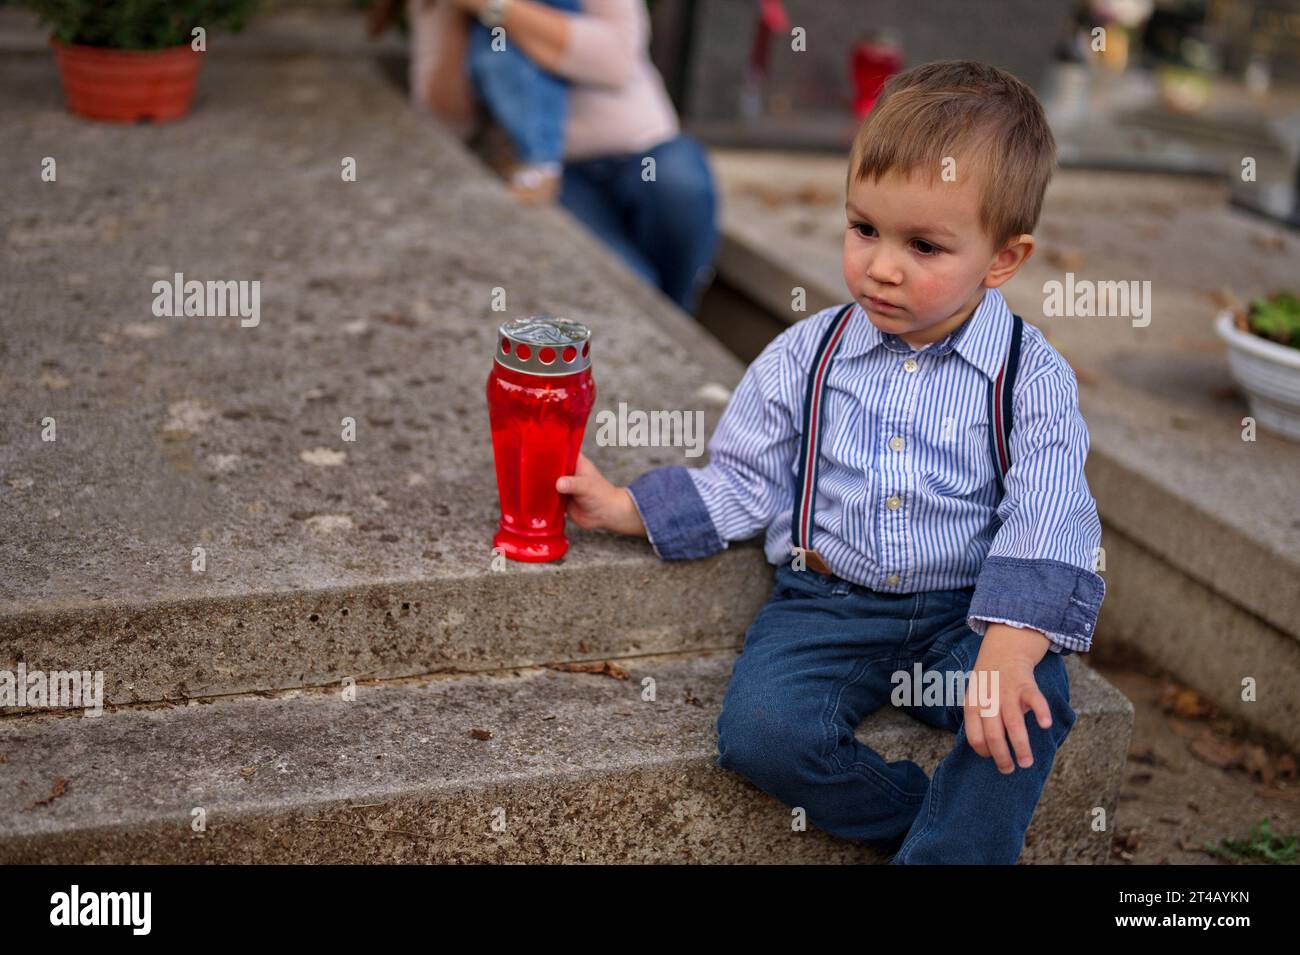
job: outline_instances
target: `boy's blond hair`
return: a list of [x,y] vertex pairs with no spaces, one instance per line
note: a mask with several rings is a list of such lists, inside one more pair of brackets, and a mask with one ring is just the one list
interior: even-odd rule
[[958,179],[976,169],[983,175],[980,203],[980,223],[998,248],[1015,235],[1032,232],[1039,218],[1043,197],[1056,163],[1056,144],[1038,99],[1026,84],[999,68],[968,60],[943,60],[920,65],[889,78],[875,106],[857,132],[850,153],[846,188],[869,176],[875,181],[891,170],[907,176],[919,170],[932,181]]

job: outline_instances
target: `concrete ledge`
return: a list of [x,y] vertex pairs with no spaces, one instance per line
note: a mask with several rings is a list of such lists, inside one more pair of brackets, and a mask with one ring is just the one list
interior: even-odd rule
[[[1122,636],[1123,645],[1179,677],[1231,716],[1300,752],[1300,649],[1293,635],[1248,612],[1188,576],[1111,526],[1106,532],[1107,565],[1123,570],[1107,576],[1108,589],[1097,632]],[[1244,678],[1255,680],[1255,701],[1242,700]]]
[[[570,529],[571,551],[561,563],[492,570],[491,540],[499,514],[484,388],[500,321],[543,310],[592,325],[596,409],[701,409],[711,430],[723,408],[702,386],[734,387],[742,365],[658,290],[645,285],[562,208],[519,207],[494,177],[432,119],[411,109],[372,59],[211,56],[193,112],[181,122],[156,126],[97,125],[66,114],[49,51],[40,56],[0,56],[0,83],[10,100],[0,172],[10,212],[0,234],[0,310],[6,317],[0,378],[0,668],[103,670],[109,701],[126,703],[396,676],[733,645],[770,589],[771,573],[756,542],[686,566],[661,563],[646,541]],[[261,322],[242,328],[239,316],[155,317],[152,284],[178,272],[188,279],[261,282]],[[680,447],[599,447],[590,421],[583,450],[618,484],[653,466],[687,461]],[[38,181],[42,156],[58,157],[57,182]],[[341,157],[357,159],[357,181],[341,180]],[[56,420],[57,441],[42,441],[41,421]],[[355,442],[340,439],[344,416],[356,421]],[[195,546],[205,550],[204,572],[191,569]],[[498,288],[507,294],[508,312],[492,310]]]
[[[715,723],[736,655],[722,653],[620,660],[630,673],[626,682],[602,675],[532,670],[358,686],[356,702],[343,702],[338,693],[304,692],[124,710],[97,717],[25,717],[0,720],[0,863],[255,862],[884,862],[879,852],[818,831],[790,832],[790,810],[740,777],[715,767]],[[1022,862],[1106,862],[1111,835],[1091,831],[1092,808],[1102,805],[1113,820],[1133,712],[1126,700],[1076,660],[1071,660],[1072,704],[1080,718],[1061,752],[1027,839]],[[857,735],[890,758],[912,757],[930,773],[953,738],[888,707],[864,721]],[[207,831],[192,832],[193,811],[203,808]],[[645,678],[655,680],[655,702],[641,700]],[[45,803],[61,777],[67,791]],[[493,818],[505,818],[505,832],[492,829]],[[491,739],[471,738],[475,729],[491,731]]]
[[[123,704],[335,684],[344,679],[368,680],[469,671],[736,646],[772,589],[772,572],[757,542],[746,542],[702,561],[664,562],[635,552],[597,561],[598,535],[587,535],[557,565],[509,565],[501,572],[477,570],[402,582],[384,582],[362,587],[255,593],[231,597],[59,611],[38,611],[0,616],[0,670],[14,671],[21,660],[31,669],[103,671],[105,702]],[[635,542],[623,541],[619,548],[633,552]]]

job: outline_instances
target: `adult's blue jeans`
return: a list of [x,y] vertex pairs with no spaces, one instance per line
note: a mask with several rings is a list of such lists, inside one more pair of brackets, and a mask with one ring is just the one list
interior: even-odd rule
[[[648,283],[657,287],[687,312],[693,313],[710,278],[719,238],[716,222],[716,190],[703,148],[690,136],[681,134],[649,150],[565,163],[559,202]],[[537,66],[508,36],[503,49],[492,50],[492,32],[476,20],[471,24],[466,69],[478,98],[511,139],[521,163],[562,162],[570,82]],[[580,0],[541,0],[557,10],[580,11]],[[654,158],[654,177],[648,175],[647,158]]]
[[966,741],[962,698],[902,707],[919,721],[957,733],[954,745],[930,777],[912,760],[889,762],[854,736],[864,717],[890,702],[896,671],[911,675],[917,661],[924,671],[972,670],[982,638],[964,622],[973,588],[905,594],[882,593],[809,569],[794,571],[788,562],[777,570],[772,594],[749,629],[718,719],[718,766],[735,771],[787,805],[804,807],[809,821],[830,834],[895,852],[890,864],[1013,864],[1019,859],[1027,829],[1059,749],[1075,722],[1063,658],[1049,651],[1033,674],[1052,711],[1052,726],[1040,728],[1032,710],[1024,717],[1034,764],[1003,775],[991,758],[978,755]]
[[[502,33],[499,49],[493,49],[492,31],[474,18],[470,27],[466,66],[472,87],[488,111],[502,127],[514,145],[519,162],[529,164],[562,161],[568,108],[568,80],[540,68],[510,37]],[[581,0],[538,0],[548,6],[564,12],[579,12]]]
[[[704,149],[692,136],[681,133],[649,150],[565,163],[559,202],[616,253],[635,272],[650,284],[659,288],[683,310],[692,313],[712,276],[719,235],[716,223],[716,190]],[[653,168],[653,179],[646,171]]]

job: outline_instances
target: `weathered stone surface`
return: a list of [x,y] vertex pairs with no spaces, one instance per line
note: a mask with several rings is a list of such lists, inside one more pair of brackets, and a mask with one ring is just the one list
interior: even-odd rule
[[[872,849],[818,831],[792,832],[790,809],[735,774],[715,767],[715,723],[736,654],[725,652],[619,660],[629,677],[533,670],[357,686],[354,703],[337,692],[289,691],[273,698],[231,698],[106,713],[99,718],[44,716],[0,722],[0,862],[449,862],[887,862]],[[1071,662],[1071,703],[1080,717],[1060,753],[1027,838],[1022,862],[1106,862],[1111,836],[1091,831],[1094,806],[1114,812],[1133,716],[1129,701],[1076,660]],[[863,721],[857,736],[891,760],[908,757],[931,772],[954,738],[887,706]],[[192,831],[195,809],[203,809],[204,833]],[[654,679],[654,701],[643,700],[646,678]]]
[[[700,409],[710,430],[723,409],[701,386],[734,387],[744,369],[710,336],[629,272],[561,208],[523,208],[435,122],[414,112],[371,60],[213,56],[206,62],[194,112],[178,124],[122,127],[85,122],[63,112],[53,62],[44,55],[0,59],[7,148],[0,159],[6,214],[0,284],[5,327],[0,360],[0,665],[104,670],[110,700],[127,702],[414,674],[734,644],[770,588],[771,574],[755,541],[703,561],[664,567],[645,541],[569,528],[572,547],[561,563],[490,570],[498,507],[485,393],[497,325],[507,317],[547,310],[592,326],[597,408]],[[260,322],[245,328],[240,317],[155,317],[153,282],[186,279],[260,281]],[[611,480],[624,484],[654,464],[693,463],[680,448],[599,448],[590,422],[583,448]],[[44,156],[57,159],[57,182],[39,180]],[[357,160],[357,182],[342,181],[343,157]],[[508,311],[491,310],[494,288],[504,289]],[[356,420],[356,441],[342,440],[343,418]],[[41,441],[45,418],[54,418],[57,441]],[[205,550],[206,570],[191,570],[195,547]]]

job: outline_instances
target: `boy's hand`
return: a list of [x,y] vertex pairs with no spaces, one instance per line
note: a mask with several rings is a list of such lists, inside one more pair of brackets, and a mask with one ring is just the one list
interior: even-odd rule
[[[1020,766],[1027,769],[1034,762],[1023,715],[1030,709],[1034,711],[1040,727],[1045,729],[1051,726],[1050,706],[1035,682],[1033,671],[1050,647],[1050,641],[1039,631],[1012,627],[1004,624],[989,623],[968,685],[964,711],[967,741],[979,755],[993,758],[999,770],[1005,774],[1013,772],[1014,766],[1007,743],[1008,735]],[[992,699],[978,700],[979,674],[983,670],[993,675],[984,677]]]
[[567,506],[567,515],[580,527],[586,529],[604,529],[632,536],[646,537],[647,533],[628,489],[615,486],[604,478],[594,464],[580,452],[577,461],[574,475],[557,478],[556,491],[570,496]]

